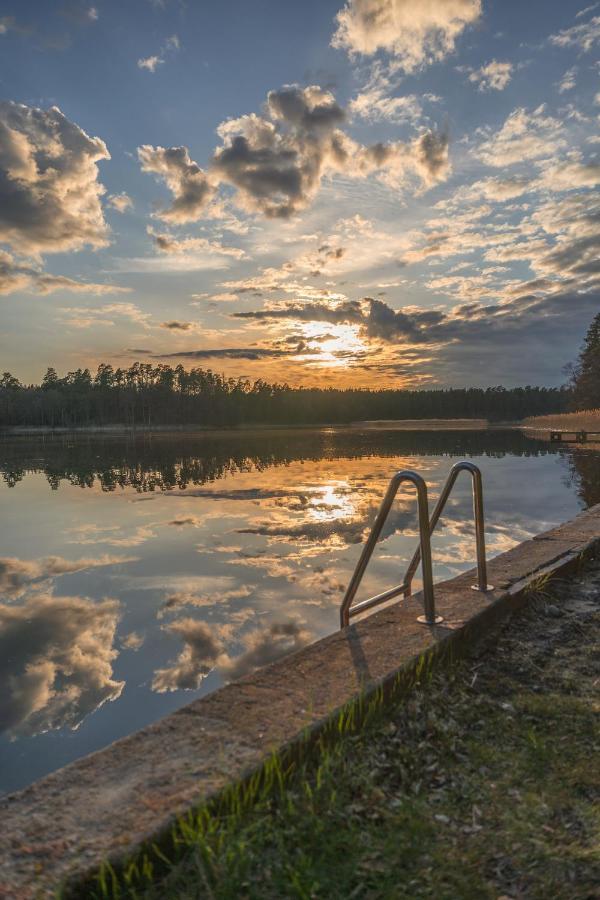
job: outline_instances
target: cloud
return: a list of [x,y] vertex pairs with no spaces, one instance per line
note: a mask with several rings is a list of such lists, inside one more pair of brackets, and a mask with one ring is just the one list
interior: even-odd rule
[[182,607],[189,606],[196,608],[205,608],[218,606],[221,608],[231,603],[232,600],[241,600],[250,596],[251,591],[247,586],[243,585],[232,589],[221,589],[211,594],[196,594],[189,591],[181,591],[173,593],[167,596],[158,614],[160,619],[167,613],[178,610]]
[[104,283],[83,282],[64,276],[52,275],[43,271],[38,267],[29,263],[20,263],[10,254],[0,249],[0,296],[20,291],[34,292],[40,294],[45,295],[58,291],[64,291],[78,293],[88,293],[98,295],[130,292],[130,288]]
[[60,728],[77,728],[84,718],[106,702],[118,699],[126,682],[113,680],[112,664],[117,655],[113,645],[120,607],[117,600],[107,599],[97,602],[81,597],[58,597],[36,593],[21,606],[0,604],[0,676],[3,686],[0,698],[0,730],[8,732],[11,737],[29,736]]
[[163,630],[172,635],[181,638],[184,644],[183,650],[172,665],[156,670],[152,683],[152,689],[160,693],[168,691],[197,689],[206,675],[210,672],[223,652],[224,647],[221,635],[225,629],[221,626],[221,634],[217,633],[216,628],[205,623],[191,618],[182,618],[163,626]]
[[136,561],[136,557],[111,556],[106,554],[95,558],[84,558],[77,560],[68,560],[58,556],[51,556],[37,560],[25,560],[14,557],[0,557],[0,595],[13,598],[21,596],[33,586],[38,588],[42,582],[61,575],[70,574],[95,568],[121,564]]
[[147,57],[138,59],[137,64],[138,68],[143,69],[153,74],[159,66],[164,64],[168,53],[180,50],[180,42],[177,35],[173,35],[168,37],[158,53]]
[[558,90],[561,94],[574,89],[576,85],[577,66],[574,66],[567,70],[566,70],[558,84]]
[[4,35],[15,26],[15,18],[12,16],[5,16],[0,18],[0,35]]
[[413,94],[393,97],[386,94],[382,88],[372,88],[361,92],[349,103],[349,111],[351,115],[371,122],[384,121],[395,123],[401,123],[407,121],[416,122],[423,116],[423,110],[419,98]]
[[137,546],[156,536],[149,526],[140,525],[129,533],[118,525],[108,526],[85,525],[68,530],[76,536],[68,542],[80,545],[96,545],[100,543],[116,547],[130,547]]
[[244,211],[275,219],[287,219],[309,206],[317,194],[324,177],[340,174],[353,179],[365,179],[371,176],[396,189],[409,187],[428,188],[445,179],[450,171],[447,134],[425,131],[411,141],[396,141],[366,146],[357,143],[340,127],[346,120],[345,112],[331,93],[315,86],[288,85],[268,94],[263,116],[253,113],[223,122],[217,130],[223,144],[215,150],[207,172],[190,159],[188,148],[156,148],[145,146],[138,150],[143,169],[160,175],[175,196],[172,206],[155,215],[180,224],[208,215],[223,216],[215,196],[218,186],[223,185],[234,188],[233,202]]
[[183,322],[175,320],[171,320],[160,323],[160,327],[168,330],[175,331],[188,331],[194,328],[194,323],[188,322]]
[[186,147],[167,148],[144,145],[138,148],[138,156],[141,163],[142,171],[159,175],[173,194],[174,200],[170,207],[154,214],[159,218],[175,224],[184,224],[198,219],[214,195],[214,187],[210,182],[206,174],[190,157]]
[[157,233],[150,229],[149,234],[153,237],[156,248],[162,253],[180,255],[211,254],[238,259],[243,259],[246,255],[242,249],[224,245],[218,242],[199,237],[177,238],[172,235],[164,233]]
[[194,527],[198,527],[202,524],[202,520],[195,516],[184,516],[168,521],[166,524],[170,526],[179,527],[190,526]]
[[127,193],[121,192],[122,193],[109,195],[108,200],[108,204],[119,213],[124,213],[129,209],[133,208],[133,201]]
[[[236,317],[269,320],[309,321],[358,324],[363,336],[382,345],[432,345],[437,352],[450,345],[459,344],[471,346],[475,340],[480,347],[505,340],[525,339],[525,334],[531,335],[532,327],[541,333],[546,326],[561,328],[569,315],[589,315],[598,300],[598,290],[579,294],[567,289],[569,283],[551,282],[554,292],[546,296],[546,290],[529,292],[529,285],[513,286],[512,296],[490,305],[479,303],[482,285],[488,282],[486,276],[477,275],[474,294],[475,302],[463,303],[450,310],[409,308],[395,310],[383,301],[366,298],[361,301],[350,301],[333,306],[317,303],[303,305],[292,304],[256,312],[238,313]],[[593,254],[598,250],[599,238],[595,235],[568,242],[539,256],[535,263],[541,272],[553,275],[583,275],[589,269],[594,272]],[[444,280],[447,284],[458,288],[458,296],[465,296],[465,284],[472,280],[457,277]],[[276,535],[278,526],[260,526],[260,533]],[[492,292],[498,299],[502,291],[497,289]]]
[[145,637],[135,632],[131,632],[122,638],[120,642],[122,647],[136,651],[144,644]]
[[71,0],[71,2],[65,3],[60,9],[61,16],[62,15],[76,24],[81,25],[87,25],[92,24],[98,21],[99,15],[97,8],[94,6],[84,2],[77,2],[77,0]]
[[506,120],[499,132],[492,134],[484,132],[486,139],[480,143],[478,147],[472,151],[475,157],[488,165],[499,168],[530,160],[553,157],[565,144],[562,134],[562,126],[560,121],[545,114],[545,106],[541,105],[531,112],[521,108],[514,110]]
[[437,102],[441,99],[434,94],[426,93],[418,96],[414,94],[392,96],[397,87],[393,85],[390,70],[377,61],[371,65],[369,78],[363,88],[350,103],[348,109],[350,115],[354,118],[360,118],[371,122],[384,121],[396,123],[409,122],[414,125],[418,123],[423,117],[422,101]]
[[69,325],[80,328],[85,328],[97,325],[114,326],[114,317],[124,318],[144,328],[149,327],[151,315],[143,312],[138,306],[132,303],[118,302],[101,306],[89,307],[62,307],[60,311],[66,317]]
[[510,82],[513,69],[513,64],[510,62],[500,62],[493,59],[491,62],[474,71],[469,74],[469,81],[478,85],[478,90],[483,92],[493,90],[501,91],[505,89]]
[[189,304],[195,306],[200,306],[206,303],[216,304],[221,303],[236,302],[240,299],[237,293],[229,292],[211,294],[205,293],[191,295],[192,299]]
[[550,42],[556,46],[567,48],[575,48],[583,52],[589,52],[600,40],[600,16],[595,16],[587,22],[576,25],[568,29],[562,30],[558,34],[550,36]]
[[248,115],[223,123],[217,131],[225,144],[214,154],[212,166],[219,178],[237,188],[236,203],[250,212],[261,212],[270,218],[286,218],[309,204],[318,189],[324,170],[330,165],[336,165],[337,128],[345,119],[345,113],[330,93],[315,86],[302,89],[296,86],[287,86],[278,91],[271,91],[267,98],[267,116]]
[[164,59],[157,55],[153,55],[148,57],[138,59],[137,64],[139,68],[144,69],[152,73],[154,73],[159,65],[164,64]]
[[317,350],[312,350],[304,344],[300,343],[288,349],[282,349],[266,347],[225,348],[199,349],[159,354],[154,354],[156,358],[182,358],[194,360],[213,359],[235,359],[256,361],[292,357],[296,357],[300,354],[316,354]]
[[531,179],[523,177],[511,177],[507,178],[489,177],[476,182],[469,187],[463,190],[463,196],[467,199],[475,199],[479,197],[494,201],[504,201],[518,197],[531,190],[532,186]]
[[108,232],[100,200],[105,188],[97,181],[98,172],[97,163],[110,158],[106,145],[99,137],[91,138],[81,128],[69,121],[56,106],[46,111],[9,101],[0,101],[0,242],[10,243],[21,255],[78,250],[86,245],[96,248],[106,246]]
[[572,161],[551,163],[543,168],[541,176],[536,186],[555,192],[566,191],[582,188],[596,186],[600,181],[600,163],[586,163],[576,160]]
[[251,632],[242,638],[246,648],[244,652],[237,657],[220,660],[218,666],[220,673],[228,680],[234,680],[261,667],[274,662],[290,653],[300,649],[310,643],[313,636],[307,628],[296,622],[277,623]]
[[381,49],[393,56],[396,64],[406,72],[410,72],[427,64],[442,60],[454,50],[456,40],[466,27],[475,23],[481,15],[481,0],[430,0],[417,4],[409,0],[348,0],[347,5],[336,15],[337,29],[332,38],[332,46],[346,50],[352,55],[362,55],[371,56]]
[[235,318],[267,320],[290,319],[296,321],[318,321],[332,324],[347,323],[360,325],[366,336],[393,340],[401,336],[414,342],[426,342],[432,339],[430,328],[443,319],[443,314],[438,311],[414,308],[409,311],[395,311],[380,299],[366,298],[360,301],[350,300],[335,304],[319,303],[309,303],[305,304],[291,303],[268,309],[252,312],[233,313]]

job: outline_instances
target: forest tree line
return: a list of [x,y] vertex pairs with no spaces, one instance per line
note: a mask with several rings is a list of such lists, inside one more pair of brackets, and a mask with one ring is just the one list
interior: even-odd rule
[[483,418],[493,421],[516,421],[528,416],[560,413],[572,408],[573,387],[464,388],[409,390],[380,389],[295,388],[287,385],[227,377],[205,369],[136,362],[126,369],[100,363],[95,376],[87,369],[77,369],[60,378],[54,368],[49,368],[40,384],[25,385],[7,371],[0,377],[0,426],[35,426],[57,428],[116,425],[150,427],[158,425],[229,426],[248,424],[271,424],[276,425],[346,423],[368,419]]

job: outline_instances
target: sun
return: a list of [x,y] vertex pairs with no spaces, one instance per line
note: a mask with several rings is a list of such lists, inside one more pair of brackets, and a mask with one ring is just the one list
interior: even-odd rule
[[359,326],[346,324],[330,324],[318,322],[309,322],[300,324],[300,329],[306,346],[310,353],[306,353],[305,359],[313,365],[321,367],[336,368],[348,368],[356,358],[367,352],[368,346],[359,335]]

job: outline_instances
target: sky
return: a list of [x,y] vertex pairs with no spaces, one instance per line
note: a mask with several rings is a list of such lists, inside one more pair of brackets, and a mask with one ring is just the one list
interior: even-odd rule
[[206,367],[231,376],[301,385],[411,388],[564,383],[564,367],[575,358],[589,322],[599,309],[599,229],[600,3],[528,0],[289,0],[140,0],[4,1],[0,8],[0,366],[26,382],[39,381],[49,365],[59,370],[143,362]]

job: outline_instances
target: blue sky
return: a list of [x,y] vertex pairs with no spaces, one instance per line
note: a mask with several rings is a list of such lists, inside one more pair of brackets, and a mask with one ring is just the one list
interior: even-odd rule
[[124,367],[136,359],[216,368],[229,374],[307,384],[414,386],[561,383],[563,366],[574,358],[588,323],[598,309],[598,153],[600,4],[463,0],[360,0],[306,3],[145,0],[52,3],[8,1],[0,8],[0,252],[1,366],[24,380],[39,379],[49,364],[63,371],[105,360]]

